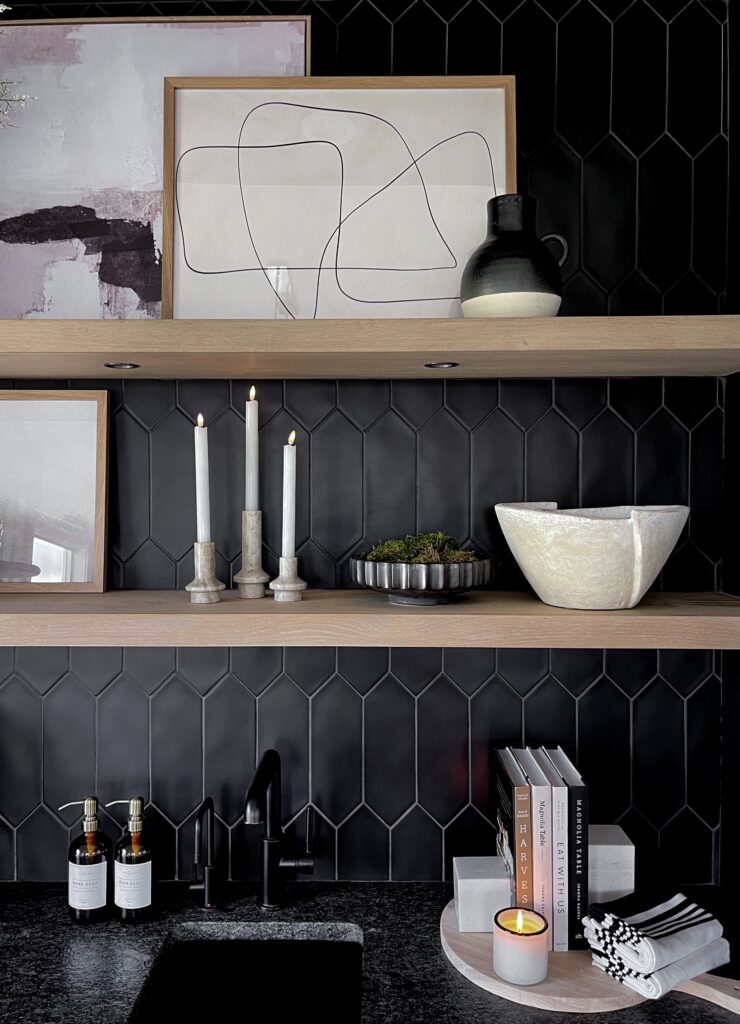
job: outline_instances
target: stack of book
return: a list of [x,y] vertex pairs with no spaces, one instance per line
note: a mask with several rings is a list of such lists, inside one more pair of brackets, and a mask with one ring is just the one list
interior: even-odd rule
[[550,948],[556,951],[588,948],[582,920],[588,914],[588,789],[581,776],[562,748],[509,748],[497,751],[496,776],[497,805],[497,853],[503,859],[511,878],[515,905],[539,912],[548,922]]

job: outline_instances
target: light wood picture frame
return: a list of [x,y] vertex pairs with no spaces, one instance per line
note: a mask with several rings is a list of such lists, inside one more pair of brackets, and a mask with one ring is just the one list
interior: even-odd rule
[[58,593],[63,592],[102,593],[105,588],[107,522],[108,392],[95,390],[0,390],[0,592]]
[[164,156],[162,317],[180,319],[318,319],[459,316],[459,280],[468,255],[485,237],[486,203],[493,195],[516,191],[515,84],[514,76],[467,76],[463,77],[295,78],[166,78],[164,89]]

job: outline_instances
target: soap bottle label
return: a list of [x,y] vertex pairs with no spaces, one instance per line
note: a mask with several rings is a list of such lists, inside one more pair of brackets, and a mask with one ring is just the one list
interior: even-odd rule
[[71,908],[81,910],[92,910],[105,907],[106,903],[106,886],[107,864],[104,862],[90,865],[68,864],[68,901]]
[[115,868],[114,901],[117,906],[126,909],[142,909],[151,905],[151,898],[152,863],[150,861],[139,864],[123,864],[116,861]]

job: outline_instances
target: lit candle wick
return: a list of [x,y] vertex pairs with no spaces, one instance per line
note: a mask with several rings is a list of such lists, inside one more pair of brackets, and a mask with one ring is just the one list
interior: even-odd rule
[[516,928],[518,933],[523,933],[523,915],[521,909],[518,912],[516,920]]
[[197,426],[201,428],[204,426],[204,419],[202,413],[198,413],[197,418]]
[[253,386],[251,386],[249,394],[249,399],[250,401],[254,401],[256,397],[256,388]]
[[296,435],[296,431],[292,431],[290,435],[289,434],[288,443],[290,445],[294,445],[295,443]]

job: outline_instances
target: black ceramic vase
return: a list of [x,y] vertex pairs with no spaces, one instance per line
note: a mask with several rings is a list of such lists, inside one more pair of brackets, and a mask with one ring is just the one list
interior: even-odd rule
[[[538,239],[535,230],[536,199],[519,193],[493,197],[488,203],[488,232],[485,242],[473,252],[464,270],[461,285],[461,304],[464,317],[507,317],[556,316],[563,296],[560,268],[567,258],[569,245],[561,235],[550,233]],[[544,242],[552,238],[560,242],[563,250],[559,262]]]

